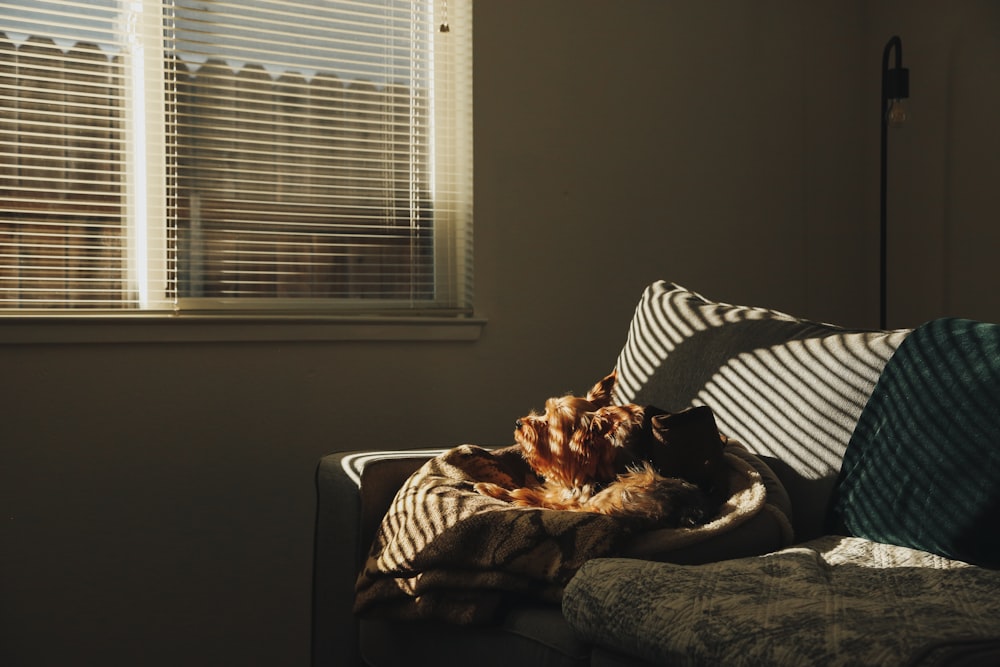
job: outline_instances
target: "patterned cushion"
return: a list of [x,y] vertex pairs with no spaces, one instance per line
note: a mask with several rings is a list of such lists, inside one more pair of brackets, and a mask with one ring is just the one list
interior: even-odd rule
[[711,406],[721,431],[763,457],[778,473],[791,497],[797,536],[803,540],[823,533],[826,504],[854,426],[887,360],[910,331],[852,330],[798,318],[774,310],[717,303],[677,285],[660,281],[646,288],[633,316],[627,340],[617,360],[618,380],[615,400],[656,406],[675,412],[695,404]]

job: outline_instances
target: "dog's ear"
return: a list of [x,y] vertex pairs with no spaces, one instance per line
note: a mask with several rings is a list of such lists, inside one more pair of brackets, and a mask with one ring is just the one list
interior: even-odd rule
[[602,440],[613,447],[619,448],[625,446],[630,438],[642,425],[642,411],[636,406],[605,406],[592,413],[588,428],[592,440]]
[[612,391],[616,382],[617,370],[615,369],[592,387],[588,393],[586,398],[597,407],[610,406],[612,398]]

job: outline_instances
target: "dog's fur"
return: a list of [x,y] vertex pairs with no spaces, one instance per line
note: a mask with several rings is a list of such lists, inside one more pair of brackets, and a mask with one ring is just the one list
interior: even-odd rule
[[526,461],[543,482],[512,489],[489,483],[475,484],[477,492],[522,506],[584,511],[646,519],[662,525],[696,525],[710,518],[707,494],[697,484],[679,477],[666,477],[640,452],[648,448],[648,443],[634,447],[643,436],[645,409],[635,404],[613,405],[611,396],[617,374],[613,372],[595,384],[584,398],[570,395],[547,399],[544,414],[532,413],[517,420],[514,435]]

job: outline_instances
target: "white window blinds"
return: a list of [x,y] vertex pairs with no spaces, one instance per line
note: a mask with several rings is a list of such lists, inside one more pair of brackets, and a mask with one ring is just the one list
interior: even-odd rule
[[202,0],[53,2],[0,2],[0,198],[0,309],[264,310],[469,312],[471,308],[471,20],[468,2]]

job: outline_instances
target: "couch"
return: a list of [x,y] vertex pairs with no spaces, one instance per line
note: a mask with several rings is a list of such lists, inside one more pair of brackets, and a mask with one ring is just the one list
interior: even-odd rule
[[[708,406],[753,489],[762,490],[749,510],[714,532],[679,535],[676,529],[645,528],[606,543],[577,562],[559,561],[556,575],[534,573],[509,595],[492,595],[484,606],[467,589],[454,594],[486,614],[446,616],[448,588],[425,595],[438,603],[422,606],[409,573],[397,574],[401,601],[355,614],[355,595],[373,562],[401,488],[446,467],[439,461],[503,459],[506,449],[442,447],[438,449],[338,451],[318,463],[313,606],[313,665],[624,665],[837,664],[984,665],[1000,663],[1000,326],[960,319],[935,320],[910,330],[855,330],[806,320],[769,309],[717,302],[673,283],[656,282],[643,291],[616,363],[615,400],[680,412],[692,406]],[[486,531],[463,537],[446,554],[476,549]]]

